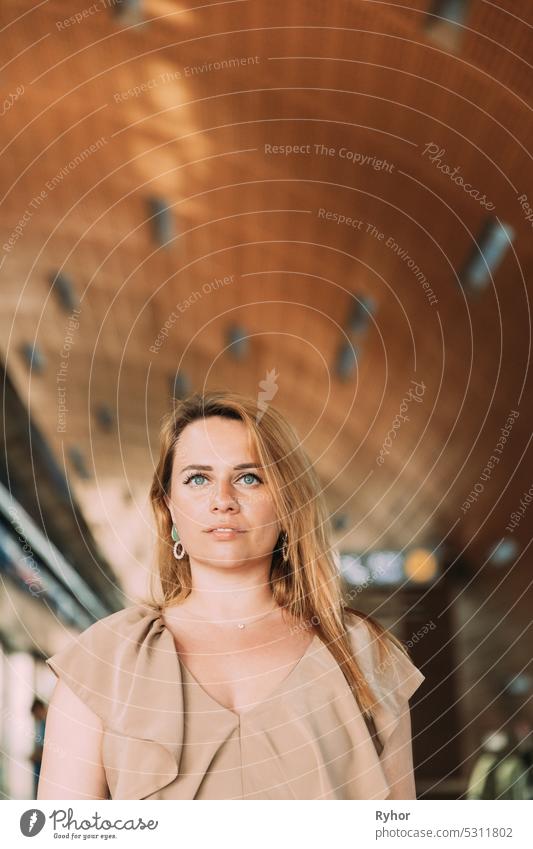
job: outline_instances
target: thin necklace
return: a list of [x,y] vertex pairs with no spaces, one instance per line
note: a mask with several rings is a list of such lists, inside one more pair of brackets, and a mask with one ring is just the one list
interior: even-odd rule
[[[194,616],[191,618],[203,621],[209,621],[213,624],[218,622],[227,621],[233,622],[235,620],[213,620],[208,617]],[[254,619],[253,618],[253,623],[257,622],[269,615],[278,607],[275,602],[273,608],[260,616]],[[238,622],[236,627],[242,630],[246,627],[248,623]]]

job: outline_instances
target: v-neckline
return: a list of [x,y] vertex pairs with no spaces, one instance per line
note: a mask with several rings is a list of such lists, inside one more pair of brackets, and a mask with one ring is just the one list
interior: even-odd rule
[[262,708],[274,698],[278,696],[284,687],[309,654],[315,642],[319,640],[318,635],[315,634],[302,656],[297,661],[291,668],[288,673],[268,695],[248,708],[240,711],[236,711],[219,702],[216,698],[207,691],[204,687],[195,677],[181,659],[177,650],[176,651],[178,661],[182,669],[191,680],[202,692],[208,699],[220,709],[232,715],[239,720]]
[[209,700],[218,708],[240,720],[246,716],[259,709],[276,697],[310,653],[314,645],[321,642],[319,636],[315,633],[305,651],[291,668],[288,673],[265,698],[246,709],[238,712],[221,703],[205,689],[203,685],[199,682],[183,662],[176,645],[176,641],[172,632],[166,623],[162,613],[160,617],[164,628],[168,633],[172,641],[179,666],[204,695]]

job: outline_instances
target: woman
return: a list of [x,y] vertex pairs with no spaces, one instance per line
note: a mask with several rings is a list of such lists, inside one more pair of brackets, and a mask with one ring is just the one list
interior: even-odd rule
[[192,799],[415,799],[408,700],[424,679],[399,642],[372,619],[344,607],[339,576],[328,535],[328,519],[316,474],[294,430],[273,406],[263,410],[251,399],[229,392],[212,392],[182,400],[163,421],[159,459],[150,493],[158,529],[158,590],[151,586],[151,599],[99,620],[46,662],[59,678],[50,704],[38,798]]

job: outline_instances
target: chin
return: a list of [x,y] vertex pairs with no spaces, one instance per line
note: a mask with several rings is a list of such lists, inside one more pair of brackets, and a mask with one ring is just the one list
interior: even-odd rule
[[228,558],[226,559],[221,559],[223,558],[206,560],[205,562],[211,567],[217,569],[215,568],[226,570],[233,568],[241,567],[248,562],[248,558],[243,558],[239,559],[235,558]]
[[228,567],[234,565],[240,565],[248,561],[250,558],[246,556],[240,556],[235,552],[228,551],[216,552],[210,552],[195,558],[193,556],[193,561],[195,560],[199,563],[215,567]]

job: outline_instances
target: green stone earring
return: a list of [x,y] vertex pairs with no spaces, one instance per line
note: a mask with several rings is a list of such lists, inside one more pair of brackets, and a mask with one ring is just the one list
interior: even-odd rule
[[174,540],[173,552],[175,559],[182,559],[186,553],[183,545],[179,539],[178,535],[177,530],[173,523],[171,534],[173,540]]

